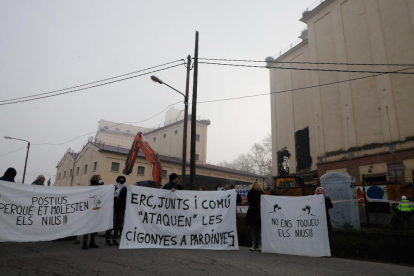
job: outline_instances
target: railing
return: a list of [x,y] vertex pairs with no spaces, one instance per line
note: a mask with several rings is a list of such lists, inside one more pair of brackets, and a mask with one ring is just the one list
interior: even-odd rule
[[[174,119],[167,121],[163,123],[148,129],[149,130],[144,131],[143,134],[154,131],[154,130],[170,125],[180,121],[184,120],[184,115],[180,115],[182,116],[179,116]],[[210,122],[211,121],[207,118],[200,116],[198,116],[196,117],[198,121],[206,121]],[[191,118],[191,114],[189,114],[188,117],[189,121]]]
[[318,0],[316,1],[302,12],[302,17],[306,16],[309,13],[324,2],[327,0]]
[[293,48],[302,42],[303,40],[299,38],[299,39],[296,40],[286,47],[277,53],[273,56],[275,60],[281,56],[292,49]]

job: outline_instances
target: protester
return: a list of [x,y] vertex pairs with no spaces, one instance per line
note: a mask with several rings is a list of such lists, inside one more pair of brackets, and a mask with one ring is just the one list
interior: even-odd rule
[[326,211],[326,215],[328,230],[328,232],[331,232],[332,230],[332,228],[329,213],[328,209],[334,208],[333,207],[333,205],[329,197],[324,194],[326,193],[325,192],[324,188],[320,187],[318,187],[315,191],[315,195],[317,195],[321,194],[325,195],[325,205]]
[[14,179],[17,173],[15,169],[11,167],[7,169],[3,176],[3,177],[0,178],[0,180],[5,181],[11,182],[15,182],[15,180]]
[[[83,236],[83,242],[82,249],[87,250],[88,248],[88,243],[87,245],[88,239],[89,234],[90,236],[90,240],[89,247],[92,248],[99,248],[99,247],[95,242],[95,238],[97,234],[96,231],[95,233],[85,234]],[[100,175],[98,174],[94,175],[93,175],[90,180],[90,186],[104,185]]]
[[[230,182],[227,180],[226,179],[224,186],[222,190],[224,191],[233,189]],[[234,190],[237,192],[237,197],[236,202],[238,203],[242,203],[242,199],[239,193],[238,189]]]
[[199,191],[206,191],[206,188],[203,186],[202,185],[199,189]]
[[33,185],[35,185],[44,186],[45,178],[45,176],[41,175],[40,174],[32,184]]
[[118,245],[120,244],[117,242],[118,232],[121,234],[124,222],[125,210],[126,205],[127,189],[125,185],[126,179],[124,176],[118,176],[116,180],[114,196],[114,203],[113,224],[113,228],[114,232],[112,242],[112,244],[110,240],[111,236],[111,229],[106,231],[105,235],[106,239],[105,246]]
[[169,177],[170,181],[165,185],[164,185],[162,189],[171,190],[173,193],[176,190],[183,190],[182,186],[181,186],[177,184],[179,180],[178,175],[175,173],[171,173]]
[[261,222],[260,205],[261,195],[264,194],[263,190],[259,186],[258,182],[254,182],[251,189],[248,191],[247,198],[249,206],[246,217],[246,223],[250,226],[250,230],[252,246],[250,251],[257,251],[261,252],[262,243],[261,240]]

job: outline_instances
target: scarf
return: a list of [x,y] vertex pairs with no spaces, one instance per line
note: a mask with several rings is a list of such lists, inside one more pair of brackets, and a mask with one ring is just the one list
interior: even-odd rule
[[120,193],[123,188],[124,188],[125,184],[116,183],[115,186],[115,192],[114,197],[119,198]]

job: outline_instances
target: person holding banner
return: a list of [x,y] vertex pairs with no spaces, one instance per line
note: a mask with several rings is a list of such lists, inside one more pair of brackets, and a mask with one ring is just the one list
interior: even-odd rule
[[176,190],[183,190],[183,187],[181,185],[177,184],[179,180],[178,175],[175,173],[171,173],[169,177],[170,181],[165,185],[161,188],[164,189],[171,190],[173,193]]
[[[224,186],[222,190],[224,191],[228,190],[231,190],[232,188],[230,181],[226,180],[224,184]],[[235,190],[237,193],[236,203],[242,203],[242,199],[239,193],[238,189]]]
[[35,185],[44,186],[45,178],[45,176],[41,175],[39,175],[36,179],[31,185]]
[[[92,248],[99,248],[99,247],[95,242],[95,238],[97,234],[96,231],[95,233],[85,234],[83,236],[83,243],[82,248],[83,250],[87,250],[88,248],[88,243],[87,245],[88,240],[88,236],[90,236],[90,240],[89,247]],[[102,180],[100,175],[93,175],[90,180],[90,186],[104,185],[102,184],[104,184]]]
[[17,171],[13,168],[11,167],[7,169],[3,176],[3,177],[0,178],[0,180],[10,182],[15,182],[15,180],[14,179],[17,173]]
[[246,217],[246,223],[250,226],[250,230],[252,246],[250,251],[257,251],[261,252],[262,245],[261,238],[261,224],[260,203],[261,197],[264,193],[257,182],[254,182],[251,189],[248,192],[247,197],[248,203],[249,201],[249,206]]
[[326,212],[327,224],[328,228],[328,232],[330,232],[332,231],[332,227],[331,223],[328,209],[334,208],[333,207],[333,205],[329,197],[327,196],[325,194],[325,191],[323,187],[317,187],[315,191],[315,195],[319,195],[320,194],[325,195],[325,205]]
[[105,245],[108,246],[115,245],[119,245],[118,241],[117,243],[118,230],[120,235],[121,234],[124,223],[125,210],[126,206],[127,191],[127,187],[125,187],[126,178],[123,176],[118,176],[116,180],[114,196],[114,201],[113,224],[113,228],[114,232],[112,242],[112,244],[110,240],[111,234],[111,228],[105,232],[106,240]]

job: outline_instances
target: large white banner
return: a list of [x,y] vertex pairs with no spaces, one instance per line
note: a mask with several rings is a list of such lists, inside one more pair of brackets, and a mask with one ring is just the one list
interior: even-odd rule
[[127,202],[124,227],[120,245],[120,249],[139,248],[160,248],[193,249],[234,250],[238,249],[238,239],[236,225],[236,194],[235,190],[223,191],[174,191],[134,186],[128,186]]
[[11,241],[21,242],[30,241],[44,241],[106,230],[112,228],[113,216],[113,209],[114,185],[78,187],[53,187],[29,185],[25,185],[8,182],[0,181],[0,242]]
[[262,240],[262,248],[263,252],[267,252],[293,255],[314,256],[331,256],[329,243],[324,196],[322,195],[299,197],[286,197],[262,195],[261,202]]

